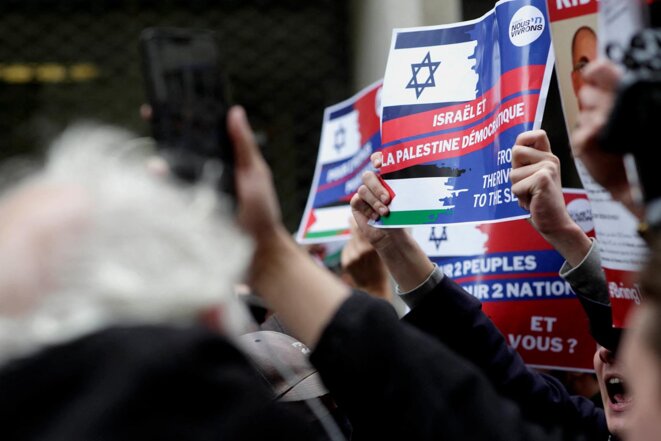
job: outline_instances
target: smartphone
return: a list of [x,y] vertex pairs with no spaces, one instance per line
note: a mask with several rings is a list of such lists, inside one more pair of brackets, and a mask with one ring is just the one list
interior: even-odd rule
[[173,173],[184,181],[193,182],[201,180],[210,181],[220,190],[234,197],[234,158],[232,145],[228,137],[226,119],[228,108],[228,84],[222,70],[216,37],[212,31],[181,28],[147,28],[140,34],[140,48],[148,102],[151,107],[151,124],[153,134],[161,154],[168,162]]

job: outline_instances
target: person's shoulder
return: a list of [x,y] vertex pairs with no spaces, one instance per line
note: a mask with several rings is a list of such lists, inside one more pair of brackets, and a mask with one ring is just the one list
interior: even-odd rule
[[49,346],[35,353],[10,361],[0,368],[0,385],[33,380],[71,381],[79,384],[86,381],[92,382],[103,378],[107,379],[117,375],[124,375],[126,379],[167,371],[168,375],[208,367],[227,367],[235,365],[240,369],[245,369],[249,377],[252,370],[244,356],[227,338],[198,326],[129,325],[110,327],[91,333],[70,341]]
[[[255,432],[254,418],[264,420],[264,430],[273,429],[278,433],[297,432],[301,427],[296,416],[281,420],[282,410],[273,402],[273,395],[244,355],[227,338],[198,327],[123,326],[104,329],[69,342],[53,346],[13,362],[0,368],[0,414],[9,416],[11,421],[3,427],[12,439],[53,439],[90,438],[89,434],[114,434],[119,439],[156,439],[152,435],[178,435],[187,439],[203,439],[194,434],[212,435],[237,434],[227,439],[247,439],[238,435]],[[53,420],[70,414],[76,424],[46,429]]]

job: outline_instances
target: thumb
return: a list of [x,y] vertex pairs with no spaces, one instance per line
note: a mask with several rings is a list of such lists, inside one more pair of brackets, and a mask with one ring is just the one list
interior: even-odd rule
[[233,145],[234,153],[234,164],[236,168],[246,168],[263,159],[257,145],[251,128],[246,116],[245,110],[240,106],[232,106],[229,110],[227,120],[227,129]]
[[360,211],[352,207],[352,212],[355,222],[356,223],[351,223],[351,230],[352,238],[356,233],[362,236],[362,232],[369,228],[369,218]]
[[585,81],[599,88],[612,91],[616,90],[623,74],[622,69],[612,62],[606,59],[598,59],[586,65],[583,75]]
[[354,218],[350,219],[351,231],[352,239],[355,239],[356,246],[360,249],[371,249],[372,246],[365,234],[366,228],[373,228],[368,225],[366,219],[366,225],[361,229],[358,225],[357,221]]
[[370,157],[373,167],[377,169],[381,168],[383,161],[383,156],[382,152],[374,152]]

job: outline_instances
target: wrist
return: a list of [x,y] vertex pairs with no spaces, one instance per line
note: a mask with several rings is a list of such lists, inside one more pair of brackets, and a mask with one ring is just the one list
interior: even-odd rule
[[369,294],[373,297],[388,301],[389,301],[393,298],[392,290],[389,285],[387,286],[358,286],[355,288]]
[[282,224],[278,224],[268,229],[263,229],[258,233],[254,233],[253,238],[255,241],[256,248],[264,250],[266,252],[271,252],[286,243],[293,243],[292,237],[290,234]]
[[360,290],[368,293],[375,297],[390,301],[393,294],[391,285],[389,280],[387,276],[378,282],[357,283],[356,288]]
[[417,244],[409,232],[403,228],[399,228],[395,229],[388,229],[384,237],[377,242],[372,244],[374,248],[380,256],[386,255],[399,254],[407,250],[411,249],[414,245],[417,246]]
[[293,240],[287,230],[282,225],[278,225],[267,233],[265,232],[253,237],[255,244],[254,253],[249,276],[251,283],[259,284],[262,279],[268,278],[268,273],[274,268],[278,267],[278,262],[281,261],[285,262],[298,252],[304,253]]
[[392,250],[401,247],[402,243],[408,239],[409,234],[402,228],[395,228],[391,229],[387,229],[381,230],[385,233],[376,241],[369,241],[372,246],[379,254],[384,253],[388,253]]
[[582,261],[589,251],[592,245],[590,238],[586,234],[576,223],[572,221],[550,232],[545,233],[541,233],[545,240],[555,248],[569,264],[573,267],[577,265]]
[[376,249],[400,289],[405,292],[413,289],[425,281],[434,269],[434,265],[410,234],[404,230],[399,230],[396,235],[392,235],[390,240],[382,246]]

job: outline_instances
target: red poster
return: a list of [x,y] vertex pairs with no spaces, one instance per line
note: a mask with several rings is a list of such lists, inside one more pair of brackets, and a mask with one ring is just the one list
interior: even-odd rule
[[[571,288],[558,274],[564,260],[534,229],[526,219],[506,222],[477,225],[462,225],[438,226],[415,229],[413,234],[428,254],[444,272],[482,302],[483,308],[503,334],[510,345],[517,350],[527,364],[537,367],[574,370],[592,370],[596,345],[589,332],[587,317]],[[564,190],[568,210],[576,222],[589,234],[593,234],[590,206],[584,191]]]

